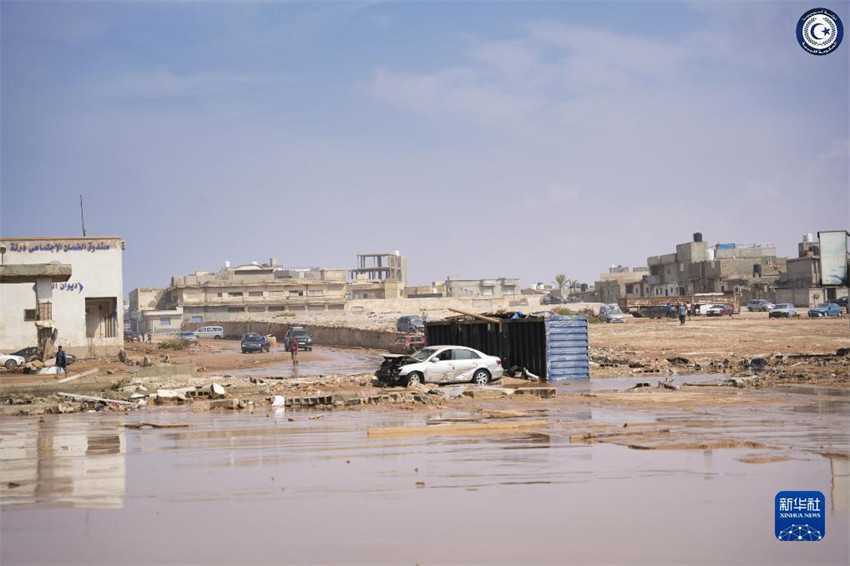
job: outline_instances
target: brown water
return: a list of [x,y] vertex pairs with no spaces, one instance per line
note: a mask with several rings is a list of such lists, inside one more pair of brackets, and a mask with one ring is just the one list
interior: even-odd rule
[[[850,560],[848,537],[848,460],[815,455],[803,449],[815,442],[847,452],[846,407],[836,413],[790,412],[783,430],[740,421],[762,440],[786,443],[792,460],[748,465],[737,458],[759,454],[759,450],[643,451],[605,444],[575,445],[553,431],[558,420],[644,421],[665,416],[589,409],[546,415],[553,429],[485,437],[367,438],[368,428],[425,424],[438,419],[474,416],[450,411],[432,416],[401,411],[339,411],[311,421],[314,412],[194,413],[187,409],[155,410],[126,414],[81,414],[0,420],[0,465],[2,505],[1,564],[186,564],[373,563],[784,564],[847,564]],[[823,491],[829,505],[823,542],[787,543],[773,538],[773,499],[779,490]],[[187,423],[183,429],[124,429],[128,422]]]

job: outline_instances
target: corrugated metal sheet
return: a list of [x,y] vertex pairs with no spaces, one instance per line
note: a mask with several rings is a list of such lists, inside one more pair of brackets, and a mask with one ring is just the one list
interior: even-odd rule
[[552,382],[582,379],[589,379],[589,347],[587,319],[585,316],[553,316],[545,319],[547,363],[546,380]]
[[516,366],[523,368],[549,381],[558,381],[589,378],[589,364],[587,318],[582,316],[552,316],[547,318],[535,317],[516,319],[504,319],[499,324],[476,320],[453,320],[428,322],[425,329],[428,345],[460,345],[470,347],[501,358],[506,369]]

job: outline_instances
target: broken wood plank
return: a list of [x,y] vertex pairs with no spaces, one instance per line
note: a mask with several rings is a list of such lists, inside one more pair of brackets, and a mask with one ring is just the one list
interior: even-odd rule
[[515,422],[472,423],[458,424],[445,424],[425,426],[394,427],[373,429],[368,429],[367,437],[378,438],[416,436],[425,436],[481,434],[504,433],[545,428],[548,424],[544,421],[521,421]]
[[472,317],[477,319],[491,323],[498,324],[502,321],[496,318],[488,317],[484,315],[469,312],[458,309],[452,308],[447,309],[449,310],[464,315]]
[[60,384],[76,380],[96,373],[99,371],[97,367],[92,369],[88,370],[56,381],[56,383]]
[[136,407],[136,403],[125,401],[106,398],[59,392],[57,395],[70,398],[76,401],[82,401],[99,402],[116,404],[124,406]]
[[187,423],[177,423],[161,424],[145,422],[140,423],[125,423],[123,426],[126,428],[136,429],[140,429],[144,427],[159,428],[185,428],[189,426]]

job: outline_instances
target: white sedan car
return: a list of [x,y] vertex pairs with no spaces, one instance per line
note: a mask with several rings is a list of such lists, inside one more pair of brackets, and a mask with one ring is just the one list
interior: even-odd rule
[[25,358],[16,355],[6,354],[0,354],[0,365],[4,366],[8,371],[13,371],[17,369],[17,367],[22,365],[26,362]]
[[382,382],[393,384],[408,384],[428,382],[439,383],[472,382],[480,386],[501,378],[503,374],[501,358],[488,355],[471,348],[460,346],[429,346],[411,355],[384,355],[385,360],[375,374]]

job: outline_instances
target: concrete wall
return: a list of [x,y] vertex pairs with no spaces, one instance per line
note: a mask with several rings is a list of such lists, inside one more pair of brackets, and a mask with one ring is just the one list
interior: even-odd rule
[[[123,277],[122,273],[123,241],[116,237],[96,238],[56,238],[0,239],[0,244],[7,248],[4,264],[26,264],[58,262],[72,265],[72,275],[68,282],[54,284],[52,294],[52,320],[58,331],[58,344],[75,355],[88,356],[118,353],[123,344]],[[36,300],[32,283],[0,285],[0,351],[7,352],[38,344],[35,323],[24,319],[24,309],[35,309]],[[102,337],[101,329],[96,330],[94,337],[88,338],[86,327],[86,299],[115,298],[115,337]]]
[[[322,346],[357,347],[385,350],[401,334],[396,332],[358,329],[343,327],[333,327],[317,325],[299,325],[307,329],[316,345]],[[209,321],[203,325],[215,325],[222,326],[227,337],[239,337],[248,332],[254,332],[266,335],[274,335],[280,343],[289,327],[296,325],[274,322],[246,321],[242,322],[224,321]]]
[[484,297],[463,298],[459,297],[421,298],[382,300],[351,300],[346,303],[346,310],[352,312],[397,312],[405,314],[419,314],[424,310],[442,310],[453,308],[469,311],[492,311],[503,309],[537,306],[542,296],[533,296],[516,295],[518,296],[488,298]]

